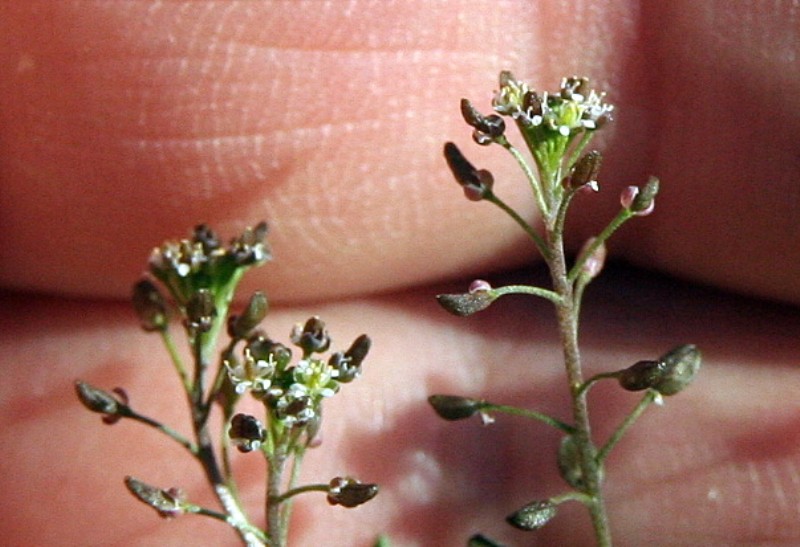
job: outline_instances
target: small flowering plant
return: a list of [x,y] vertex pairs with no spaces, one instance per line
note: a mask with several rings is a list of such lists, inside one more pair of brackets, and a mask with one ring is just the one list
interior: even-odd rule
[[[191,238],[177,242],[168,241],[151,253],[149,274],[133,287],[133,303],[144,330],[160,334],[183,388],[191,413],[191,437],[133,409],[126,392],[119,387],[108,392],[78,380],[75,385],[78,397],[86,408],[101,415],[107,425],[128,417],[160,431],[182,446],[200,463],[222,509],[210,509],[190,503],[181,488],[157,488],[131,476],[124,479],[129,492],[166,518],[191,513],[215,518],[231,525],[245,545],[279,547],[286,546],[292,505],[295,496],[308,492],[323,492],[330,504],[353,508],[374,498],[379,487],[348,477],[335,477],[326,483],[297,485],[302,459],[307,449],[318,446],[323,402],[359,376],[371,343],[366,335],[359,336],[347,350],[330,352],[331,340],[323,321],[316,316],[294,327],[289,338],[300,357],[293,360],[293,349],[270,338],[259,326],[269,310],[265,294],[254,292],[241,314],[229,313],[237,284],[248,269],[263,264],[272,257],[265,243],[266,223],[261,223],[224,246],[206,225],[197,225]],[[260,527],[249,518],[241,502],[232,469],[231,446],[244,453],[259,452],[267,462],[265,528]],[[193,364],[188,367],[172,336],[173,316],[179,316]],[[253,398],[264,406],[261,418],[236,411],[237,404],[246,397]],[[213,441],[210,418],[214,408],[222,413],[222,426],[217,443]],[[226,331],[229,339],[217,357],[222,331]],[[159,281],[171,296],[169,301],[154,282]]]
[[[511,217],[526,233],[543,258],[550,272],[550,287],[519,285],[492,287],[487,281],[475,280],[466,293],[438,295],[437,300],[447,311],[463,317],[481,311],[505,294],[525,294],[546,299],[554,305],[559,329],[572,414],[568,422],[530,409],[448,394],[431,395],[428,400],[438,415],[447,420],[460,420],[479,415],[485,425],[494,422],[494,414],[505,413],[527,417],[547,424],[563,434],[557,457],[559,471],[567,486],[564,492],[532,501],[507,516],[508,524],[527,532],[541,528],[556,515],[560,504],[570,501],[581,502],[588,510],[599,546],[611,546],[611,534],[602,491],[605,463],[612,449],[647,408],[684,389],[694,378],[701,364],[701,354],[694,345],[679,345],[656,359],[642,360],[628,367],[584,378],[578,341],[579,316],[585,287],[601,272],[605,260],[607,240],[625,221],[652,213],[660,182],[652,176],[642,187],[630,186],[622,191],[619,211],[597,235],[588,240],[570,265],[564,247],[564,228],[569,206],[577,195],[599,192],[598,175],[603,155],[587,148],[594,134],[612,121],[614,106],[605,102],[605,95],[590,88],[587,78],[564,78],[556,93],[538,92],[503,71],[493,103],[494,114],[483,115],[466,98],[461,100],[461,114],[473,131],[473,140],[480,145],[499,145],[508,151],[524,172],[542,222],[537,230],[495,194],[493,174],[473,166],[453,143],[445,143],[444,156],[453,174],[469,200],[491,202]],[[593,439],[587,400],[591,387],[601,380],[616,380],[623,390],[644,392],[640,401],[609,437],[601,443]],[[532,158],[533,164],[506,138],[506,118],[514,121]],[[479,533],[468,541],[470,546],[500,545]]]

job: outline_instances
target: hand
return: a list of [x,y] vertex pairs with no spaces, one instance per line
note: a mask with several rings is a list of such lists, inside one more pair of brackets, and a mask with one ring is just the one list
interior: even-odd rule
[[[186,423],[177,384],[157,339],[140,332],[125,300],[152,247],[205,221],[227,236],[266,217],[277,262],[250,274],[244,290],[265,288],[277,306],[265,325],[277,338],[311,314],[322,315],[341,344],[366,331],[375,339],[363,379],[344,390],[326,414],[324,447],[309,456],[304,475],[314,479],[347,472],[384,485],[377,500],[351,513],[310,495],[297,505],[296,544],[365,545],[380,531],[406,543],[460,545],[476,530],[522,545],[530,539],[509,529],[501,519],[524,502],[562,490],[552,460],[558,437],[543,426],[502,418],[492,428],[439,422],[424,401],[431,392],[455,392],[522,404],[568,416],[551,311],[545,303],[508,299],[470,320],[454,319],[438,309],[431,295],[466,287],[470,279],[530,265],[534,253],[515,226],[490,205],[464,202],[441,157],[442,142],[455,139],[475,163],[493,170],[502,197],[524,209],[528,192],[510,159],[471,145],[457,107],[462,96],[486,110],[498,70],[505,68],[543,88],[553,87],[566,72],[586,74],[608,91],[620,114],[603,148],[602,192],[577,204],[570,226],[575,249],[614,213],[619,189],[656,173],[663,184],[653,216],[630,222],[612,241],[611,256],[705,284],[797,305],[800,295],[796,183],[798,107],[797,30],[788,9],[741,4],[716,8],[688,1],[634,8],[609,2],[602,14],[576,3],[563,13],[552,4],[388,4],[340,5],[248,3],[163,4],[143,0],[117,4],[11,3],[1,6],[0,107],[0,281],[4,286],[0,350],[7,372],[2,395],[6,518],[0,528],[9,543],[75,544],[233,543],[233,534],[220,524],[187,516],[165,525],[123,491],[122,476],[132,474],[159,485],[181,485],[195,501],[211,503],[199,473],[181,451],[135,423],[105,428],[75,402],[71,381],[79,377],[105,387],[124,385],[136,404],[173,425]],[[685,341],[699,344],[708,360],[695,386],[645,416],[610,457],[607,489],[613,529],[620,545],[797,541],[796,438],[798,320],[793,310],[622,270],[589,288],[583,323],[584,356],[590,372],[625,366]],[[582,509],[567,507],[540,535],[547,544],[586,544],[589,532]],[[609,431],[636,399],[609,386],[591,394],[599,438]],[[254,456],[239,459],[254,509],[260,506],[262,467]]]

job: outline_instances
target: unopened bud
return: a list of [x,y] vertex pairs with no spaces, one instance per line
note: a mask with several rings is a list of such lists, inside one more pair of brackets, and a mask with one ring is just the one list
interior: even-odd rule
[[292,343],[303,349],[304,354],[317,353],[325,352],[329,348],[331,340],[326,328],[325,322],[315,316],[308,319],[303,327],[296,325],[291,334]]
[[523,507],[511,515],[506,518],[507,522],[520,530],[531,531],[540,529],[556,515],[557,511],[555,504],[548,500],[541,501],[535,501]]
[[465,419],[470,417],[481,411],[484,405],[482,401],[460,396],[435,394],[429,397],[428,401],[438,415],[442,418],[449,421],[455,421]]
[[142,328],[147,331],[164,331],[167,327],[167,313],[164,298],[154,283],[145,278],[135,284],[132,291],[132,300],[134,308],[140,320]]
[[[581,274],[589,279],[592,279],[598,275],[602,271],[607,255],[607,251],[604,244],[600,244],[584,261],[581,270]],[[585,243],[579,254],[581,258],[586,254],[597,238],[592,237]]]
[[371,339],[366,335],[361,335],[354,341],[346,352],[337,352],[331,355],[328,362],[329,366],[336,371],[336,380],[342,383],[346,383],[350,382],[359,376],[361,372],[361,365],[371,346]]
[[580,188],[588,184],[592,184],[596,185],[597,178],[602,161],[602,156],[599,152],[595,150],[584,155],[575,163],[570,180],[570,186],[574,189]]
[[254,417],[243,413],[240,413],[233,416],[229,430],[229,436],[240,452],[249,452],[258,449],[266,437],[265,431],[260,421]]
[[351,478],[336,477],[330,481],[327,499],[331,505],[341,505],[348,508],[352,508],[367,502],[377,495],[379,488],[376,484],[363,483]]
[[268,302],[266,296],[261,291],[253,293],[249,301],[247,307],[241,315],[231,315],[228,322],[228,334],[233,338],[246,338],[260,323],[264,318],[268,310]]
[[659,190],[659,180],[654,177],[650,177],[648,181],[642,189],[635,186],[626,187],[622,192],[620,196],[620,201],[622,206],[640,216],[644,216],[649,214],[653,211],[655,203],[654,200]]
[[189,300],[186,306],[186,317],[187,325],[192,329],[198,332],[209,332],[217,315],[216,305],[212,293],[207,289],[198,289]]

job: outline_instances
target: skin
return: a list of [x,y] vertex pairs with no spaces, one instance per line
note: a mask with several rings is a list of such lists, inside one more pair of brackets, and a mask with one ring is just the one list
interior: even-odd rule
[[[276,262],[249,274],[243,290],[266,289],[275,307],[264,326],[277,338],[285,338],[292,324],[315,314],[323,316],[340,348],[366,330],[375,341],[361,380],[344,388],[326,409],[323,447],[309,455],[304,473],[310,482],[348,473],[384,487],[376,501],[353,511],[330,507],[312,494],[297,504],[293,538],[298,545],[367,545],[378,532],[388,532],[399,545],[460,545],[477,530],[513,544],[588,544],[591,531],[582,508],[570,505],[534,539],[505,525],[501,518],[528,501],[564,490],[551,461],[560,436],[544,426],[501,417],[492,428],[438,421],[424,402],[431,392],[453,392],[529,406],[567,418],[568,410],[551,308],[544,302],[511,298],[468,320],[447,316],[432,300],[433,293],[462,291],[476,275],[498,284],[530,280],[536,254],[514,225],[492,206],[464,201],[440,157],[442,142],[453,139],[478,166],[493,170],[499,194],[530,218],[533,212],[521,175],[500,149],[473,146],[457,109],[462,96],[486,112],[498,70],[508,68],[540,89],[554,88],[563,74],[587,74],[618,107],[617,121],[596,143],[606,154],[599,194],[579,200],[571,214],[569,247],[575,249],[617,211],[619,189],[657,173],[663,184],[654,215],[632,221],[611,241],[610,256],[652,271],[617,266],[589,288],[581,331],[587,372],[620,368],[684,342],[698,343],[706,357],[703,373],[690,389],[648,413],[608,460],[607,500],[618,545],[794,545],[800,542],[800,430],[797,363],[800,249],[798,12],[787,3],[699,2],[556,2],[428,3],[154,2],[32,2],[0,4],[0,158],[0,353],[7,372],[0,388],[2,457],[0,471],[7,494],[0,531],[8,544],[113,545],[180,545],[201,537],[206,544],[236,544],[232,533],[220,523],[187,516],[165,524],[125,493],[120,480],[128,473],[158,485],[183,487],[194,501],[212,504],[198,471],[179,448],[135,423],[106,427],[76,404],[71,384],[77,376],[102,387],[125,386],[137,409],[175,425],[186,419],[174,378],[158,339],[140,331],[125,299],[153,246],[203,221],[226,238],[265,217]],[[591,392],[597,437],[603,439],[638,398],[609,384]],[[245,499],[259,510],[263,467],[254,455],[238,458]]]

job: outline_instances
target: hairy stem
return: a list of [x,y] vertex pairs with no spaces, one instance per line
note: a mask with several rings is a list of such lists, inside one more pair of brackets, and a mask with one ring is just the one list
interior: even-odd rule
[[575,431],[574,436],[579,450],[581,467],[585,488],[584,493],[592,500],[588,505],[598,545],[602,547],[609,547],[611,543],[610,528],[601,489],[601,468],[597,460],[597,451],[592,441],[586,394],[582,388],[584,383],[578,344],[578,307],[574,299],[573,285],[568,279],[562,232],[558,230],[550,233],[550,251],[552,259],[549,263],[553,286],[561,298],[556,307],[556,311],[566,370],[572,401],[572,409]]

